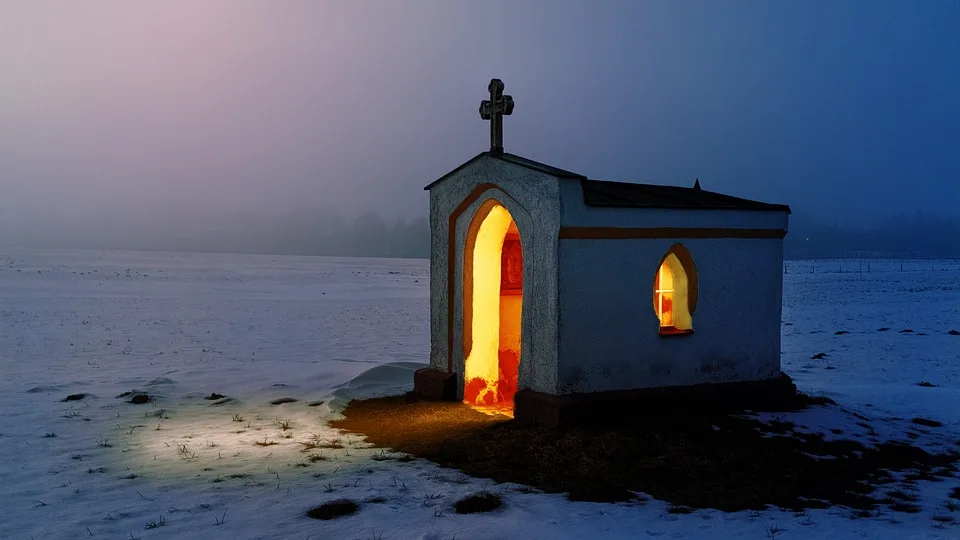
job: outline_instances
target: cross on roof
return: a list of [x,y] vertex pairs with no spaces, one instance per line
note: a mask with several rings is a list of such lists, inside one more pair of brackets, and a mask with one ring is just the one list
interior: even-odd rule
[[490,151],[494,153],[503,153],[503,144],[502,119],[503,115],[511,115],[514,108],[514,102],[512,96],[508,95],[503,95],[504,85],[502,81],[498,79],[492,79],[488,86],[488,90],[490,94],[490,99],[482,101],[479,109],[480,115],[483,120],[490,120],[490,134],[491,146]]

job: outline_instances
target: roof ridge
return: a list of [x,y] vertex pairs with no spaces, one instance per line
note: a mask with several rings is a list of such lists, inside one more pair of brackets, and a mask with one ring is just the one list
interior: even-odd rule
[[724,210],[754,210],[791,212],[789,206],[780,204],[763,202],[711,191],[684,186],[649,184],[629,182],[582,179],[581,184],[585,205],[600,207],[667,208],[707,209]]
[[560,178],[569,178],[581,180],[586,180],[587,176],[562,169],[518,155],[504,152],[496,152],[484,151],[427,185],[424,189],[429,190],[436,185],[450,177],[474,162],[484,157],[495,159],[521,167],[533,170],[552,176]]

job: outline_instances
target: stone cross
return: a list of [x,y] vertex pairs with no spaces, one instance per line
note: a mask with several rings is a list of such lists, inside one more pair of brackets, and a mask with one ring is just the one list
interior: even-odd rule
[[488,87],[491,99],[482,101],[479,109],[480,115],[483,120],[490,120],[490,141],[491,146],[490,151],[494,153],[503,153],[503,134],[502,125],[503,115],[511,115],[514,108],[514,102],[512,96],[508,95],[503,95],[504,85],[502,81],[498,79],[492,79]]

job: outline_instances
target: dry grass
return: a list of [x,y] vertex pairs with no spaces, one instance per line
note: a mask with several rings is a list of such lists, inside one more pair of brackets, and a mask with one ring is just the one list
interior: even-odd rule
[[[659,411],[656,415],[637,415],[630,425],[560,429],[524,428],[506,417],[485,415],[463,404],[420,401],[408,396],[352,401],[344,411],[345,419],[331,422],[332,427],[364,435],[375,445],[427,459],[477,477],[529,485],[547,492],[566,492],[571,500],[618,501],[634,499],[634,492],[645,492],[678,506],[727,510],[763,509],[768,505],[794,509],[840,504],[857,509],[873,509],[881,502],[871,497],[872,485],[889,480],[888,470],[929,470],[958,461],[958,454],[932,455],[917,447],[895,443],[880,444],[875,451],[853,441],[827,441],[820,435],[791,432],[786,421],[772,426],[728,414]],[[810,456],[828,456],[832,459],[816,459]],[[810,402],[800,400],[798,409]]]

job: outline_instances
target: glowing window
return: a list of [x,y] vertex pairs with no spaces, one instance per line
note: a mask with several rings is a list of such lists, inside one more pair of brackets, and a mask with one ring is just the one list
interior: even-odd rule
[[696,273],[690,253],[679,243],[669,250],[660,263],[654,279],[653,294],[653,308],[659,320],[660,333],[665,335],[693,333],[692,314],[695,308],[697,297],[697,284]]
[[656,280],[655,286],[655,290],[657,305],[657,311],[661,327],[670,327],[674,326],[673,309],[674,282],[673,273],[666,261],[659,269]]

